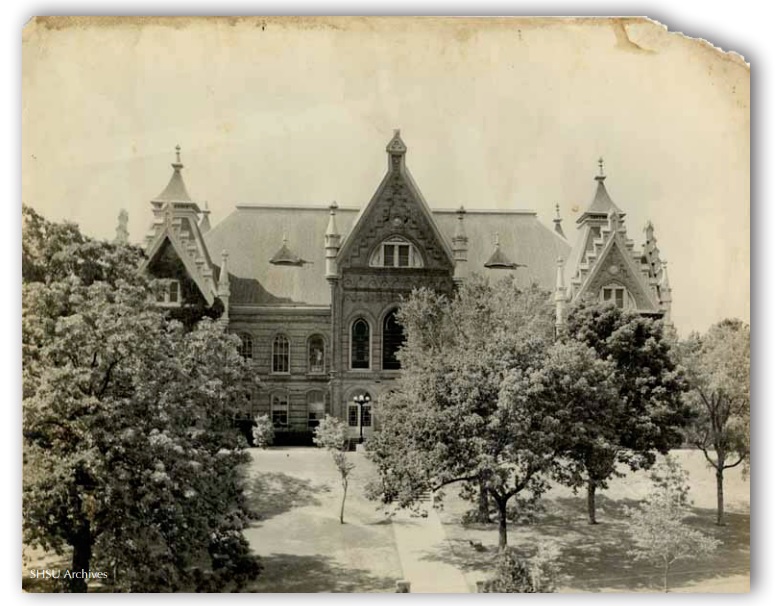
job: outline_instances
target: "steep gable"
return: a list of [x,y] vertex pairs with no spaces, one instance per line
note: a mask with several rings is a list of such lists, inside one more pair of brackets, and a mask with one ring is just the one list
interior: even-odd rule
[[337,257],[337,262],[341,268],[356,267],[368,267],[372,253],[379,244],[390,237],[399,237],[407,240],[416,246],[422,257],[424,268],[452,271],[454,264],[452,252],[435,223],[432,213],[405,164],[406,147],[400,137],[401,132],[397,131],[387,147],[389,159],[389,169],[373,197],[358,216]]

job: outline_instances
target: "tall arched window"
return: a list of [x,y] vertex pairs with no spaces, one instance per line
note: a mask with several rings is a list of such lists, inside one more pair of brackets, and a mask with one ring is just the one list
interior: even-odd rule
[[353,322],[351,330],[351,368],[356,369],[368,369],[370,366],[370,328],[368,323],[364,318],[359,318]]
[[315,390],[307,393],[308,427],[311,429],[317,427],[319,423],[325,416],[325,396],[323,391],[319,390]]
[[383,323],[382,367],[386,370],[396,370],[402,368],[397,356],[398,351],[405,341],[403,326],[397,321],[395,309],[385,316]]
[[253,357],[253,343],[252,336],[247,333],[239,333],[239,337],[241,342],[239,348],[239,354],[245,359],[250,361]]
[[277,335],[273,341],[272,358],[272,373],[288,373],[290,357],[289,352],[289,339],[283,335]]
[[271,395],[271,419],[275,428],[283,429],[287,429],[289,422],[289,403],[287,393],[281,392]]
[[322,336],[318,335],[312,335],[308,341],[308,373],[323,373],[325,370],[325,344]]

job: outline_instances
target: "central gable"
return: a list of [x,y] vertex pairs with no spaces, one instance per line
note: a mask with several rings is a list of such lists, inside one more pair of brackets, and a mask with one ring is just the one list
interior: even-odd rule
[[454,265],[452,252],[442,236],[427,204],[405,165],[404,159],[406,148],[400,138],[400,134],[397,130],[395,136],[388,145],[389,169],[373,197],[360,214],[338,255],[339,266],[343,269],[369,267],[374,253],[382,243],[393,238],[404,240],[414,245],[422,260],[422,268],[453,271]]

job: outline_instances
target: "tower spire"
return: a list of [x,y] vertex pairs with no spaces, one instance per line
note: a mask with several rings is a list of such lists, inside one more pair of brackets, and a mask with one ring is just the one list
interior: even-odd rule
[[554,231],[564,238],[566,238],[561,224],[562,220],[560,213],[560,208],[559,204],[556,204],[555,207],[556,214],[553,220],[554,226]]
[[598,159],[599,173],[595,178],[595,180],[599,181],[603,181],[607,178],[606,177],[604,170],[604,161],[602,157],[602,156]]

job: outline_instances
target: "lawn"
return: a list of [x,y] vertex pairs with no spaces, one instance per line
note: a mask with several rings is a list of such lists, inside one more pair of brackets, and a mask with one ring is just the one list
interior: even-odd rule
[[[340,479],[329,454],[316,448],[274,448],[266,450],[252,449],[248,473],[250,506],[260,517],[245,533],[253,550],[262,558],[264,572],[246,591],[267,592],[393,592],[398,579],[437,575],[437,585],[475,590],[476,582],[490,575],[497,553],[497,525],[462,525],[461,516],[472,506],[458,497],[455,490],[449,490],[441,510],[410,522],[413,552],[406,545],[406,520],[402,530],[363,496],[363,487],[374,471],[361,453],[350,453],[356,467],[351,478],[343,525],[338,520],[341,491]],[[567,488],[555,486],[544,496],[544,510],[531,525],[509,526],[509,544],[529,554],[539,543],[557,549],[561,592],[634,591],[659,591],[662,583],[657,570],[632,563],[624,507],[635,505],[649,490],[648,474],[640,471],[612,481],[610,489],[598,495],[598,526],[587,524],[584,494],[575,495]],[[694,507],[689,523],[719,538],[724,543],[709,560],[680,562],[670,576],[671,591],[726,592],[748,591],[750,562],[749,485],[739,469],[729,470],[726,484],[727,526],[715,527],[715,478],[698,451],[677,451],[676,455],[690,474]],[[23,578],[30,567],[66,567],[68,562],[50,554],[27,549],[23,569]],[[24,581],[27,590],[50,591],[47,583]]]
[[[326,452],[305,448],[252,450],[252,503],[263,519],[247,532],[250,543],[263,560],[266,570],[249,590],[267,592],[394,591],[395,580],[411,576],[411,571],[403,571],[391,524],[363,495],[363,486],[373,471],[360,453],[351,455],[358,465],[351,480],[343,526],[337,521],[341,486],[333,464]],[[559,553],[561,591],[659,591],[661,581],[657,570],[633,563],[626,553],[632,545],[627,537],[624,507],[634,505],[648,493],[648,474],[639,471],[613,481],[610,488],[598,496],[598,526],[587,525],[584,496],[555,485],[544,497],[545,510],[533,524],[509,527],[509,544],[529,554],[539,543],[552,546]],[[748,591],[750,561],[749,536],[749,486],[738,469],[730,470],[727,482],[727,526],[714,526],[715,478],[697,451],[680,451],[676,454],[690,474],[694,503],[693,516],[688,522],[722,540],[724,545],[708,560],[677,563],[670,579],[671,591]],[[463,574],[470,589],[489,575],[497,554],[497,530],[495,525],[462,526],[461,516],[471,505],[461,500],[451,489],[439,514],[446,536],[446,543],[430,545],[423,559],[453,565]]]
[[[553,486],[543,500],[544,511],[532,525],[509,526],[509,544],[531,554],[539,543],[559,553],[560,591],[655,591],[661,588],[660,572],[641,563],[635,565],[627,553],[632,546],[627,534],[626,506],[634,506],[646,496],[650,485],[648,473],[640,471],[613,480],[609,489],[598,494],[597,526],[587,524],[585,493],[574,494],[567,487]],[[749,484],[739,469],[728,470],[725,486],[727,506],[726,527],[715,526],[716,489],[714,471],[708,468],[700,451],[683,450],[673,452],[690,475],[693,515],[687,522],[721,540],[723,544],[710,559],[699,561],[687,560],[676,564],[670,576],[671,591],[741,592],[749,590],[750,551],[749,512]],[[450,547],[442,557],[455,562],[465,574],[470,584],[487,577],[497,554],[497,533],[493,525],[461,525],[462,514],[472,506],[449,491],[441,513]],[[485,550],[474,550],[470,542],[480,542]]]

